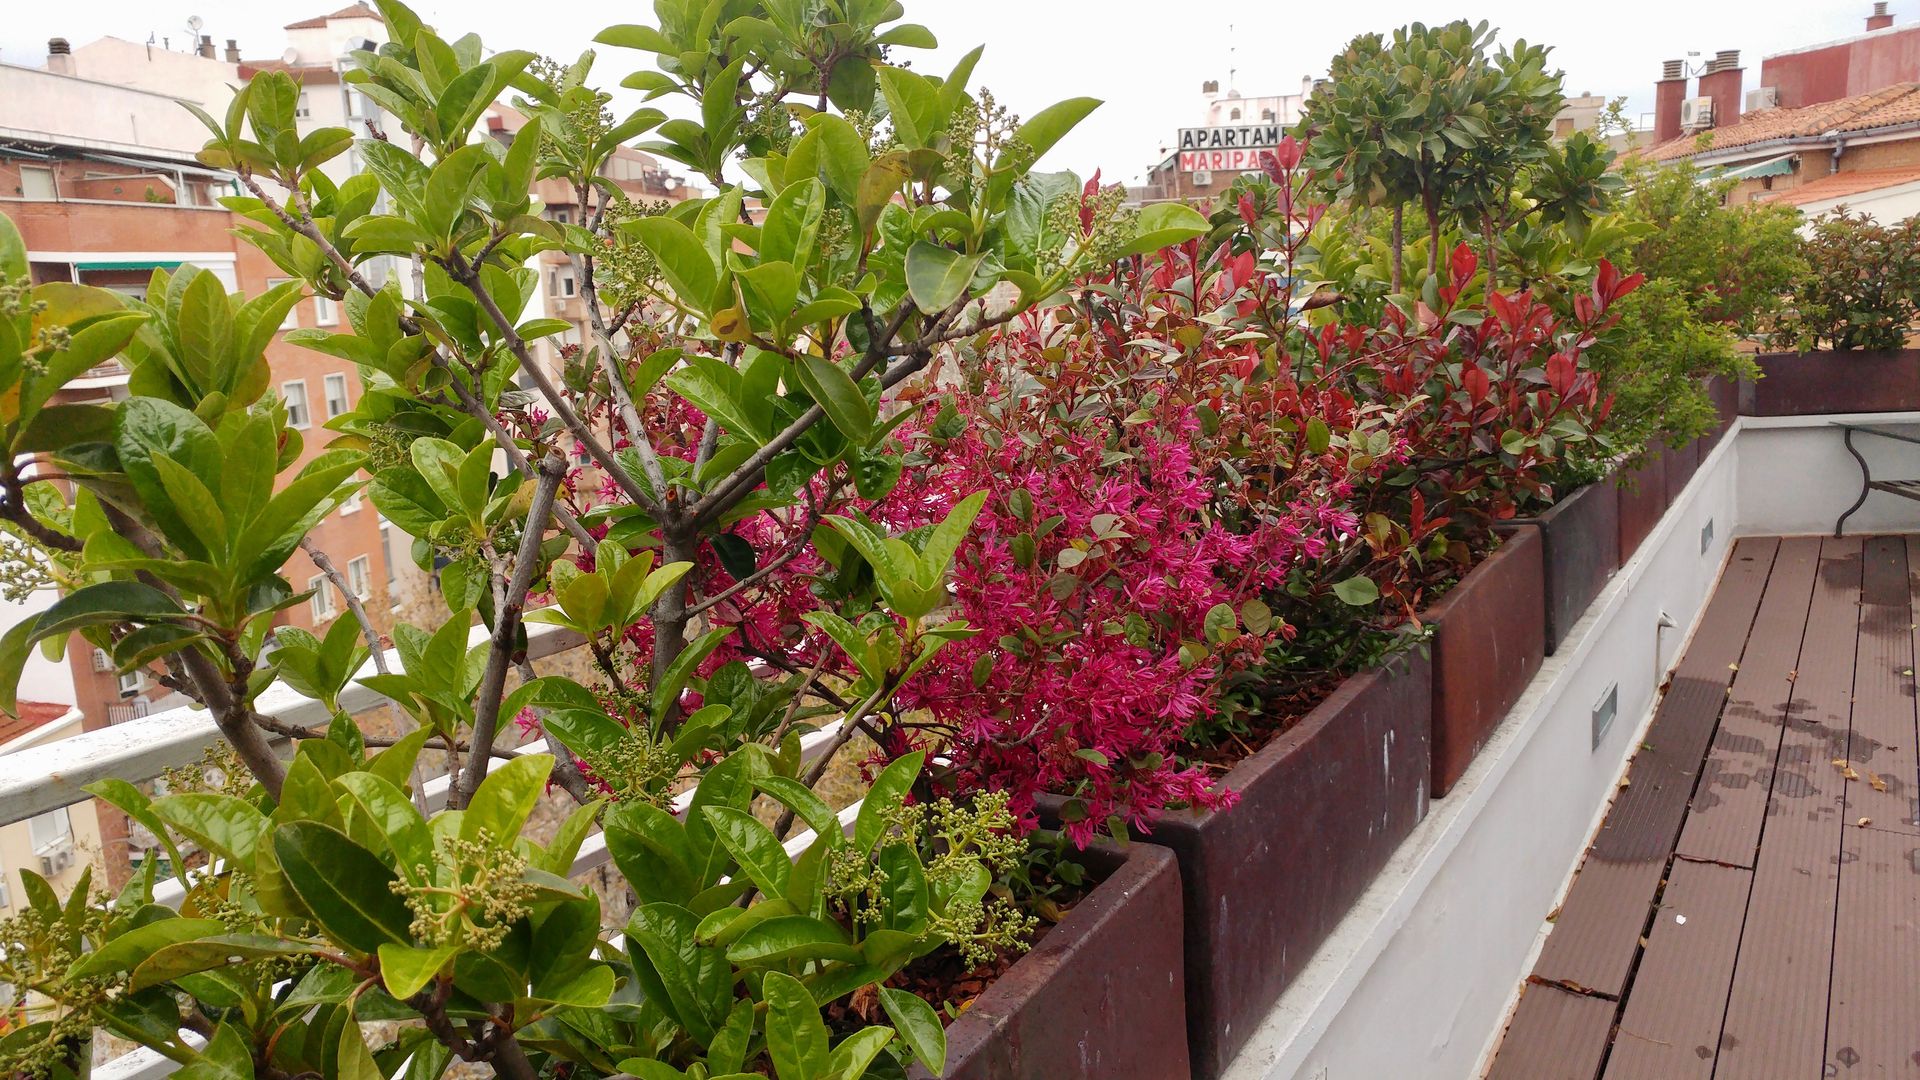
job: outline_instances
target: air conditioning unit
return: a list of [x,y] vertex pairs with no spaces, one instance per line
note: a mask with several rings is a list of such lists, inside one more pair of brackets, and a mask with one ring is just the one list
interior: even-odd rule
[[1743,113],[1751,113],[1779,107],[1779,92],[1777,87],[1763,87],[1745,92]]
[[1213,181],[1212,172],[1205,170],[1200,171],[1196,171],[1192,173],[1192,181],[1195,186],[1207,187],[1212,185]]
[[1713,99],[1709,97],[1697,97],[1683,100],[1681,104],[1681,128],[1688,130],[1702,129],[1713,125]]
[[62,874],[72,867],[74,859],[74,850],[69,844],[63,844],[55,848],[39,853],[39,859],[41,876],[50,879]]
[[114,665],[108,653],[104,649],[94,648],[93,653],[93,670],[97,672],[106,672],[114,670]]

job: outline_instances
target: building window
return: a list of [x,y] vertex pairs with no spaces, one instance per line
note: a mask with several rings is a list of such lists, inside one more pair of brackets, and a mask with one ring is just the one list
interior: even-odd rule
[[569,209],[563,208],[557,208],[552,211],[552,220],[560,224],[565,225],[571,223],[571,214]]
[[68,808],[60,807],[29,819],[30,842],[34,851],[40,853],[72,842],[72,828]]
[[348,582],[356,598],[362,601],[370,599],[372,594],[370,561],[369,556],[356,556],[349,561],[347,573]]
[[1262,120],[1269,122],[1275,120],[1275,114],[1273,109],[1264,109],[1262,112]]
[[383,518],[379,521],[379,528],[381,551],[386,572],[386,579],[389,589],[393,585],[396,575],[392,553],[392,524]]
[[339,513],[344,516],[359,512],[362,504],[362,496],[358,491],[341,502]]
[[311,119],[311,104],[308,92],[302,91],[297,96],[295,115],[297,119]]
[[332,587],[324,574],[317,574],[309,579],[308,585],[312,593],[310,600],[310,610],[313,620],[317,624],[333,618],[336,613]]
[[342,415],[349,410],[347,379],[345,375],[336,373],[324,376],[324,392],[328,419]]
[[1241,117],[1241,112],[1239,108],[1235,108],[1230,111],[1230,120],[1239,120]]
[[[299,324],[298,315],[298,303],[289,308],[279,327],[284,330],[298,328]],[[265,281],[269,290],[290,282],[290,278],[270,278]]]
[[282,395],[286,405],[289,426],[298,429],[306,429],[310,424],[310,415],[305,380],[293,380],[282,384]]
[[555,268],[549,272],[549,289],[550,295],[565,297],[575,297],[577,287],[572,268]]
[[144,674],[142,670],[136,669],[119,676],[117,682],[119,694],[123,697],[128,697],[138,693],[144,688]]
[[50,168],[35,166],[21,166],[21,197],[30,200],[54,200],[58,197],[54,171]]
[[323,295],[316,294],[314,298],[315,314],[315,322],[317,326],[335,326],[339,324],[338,307],[332,299]]

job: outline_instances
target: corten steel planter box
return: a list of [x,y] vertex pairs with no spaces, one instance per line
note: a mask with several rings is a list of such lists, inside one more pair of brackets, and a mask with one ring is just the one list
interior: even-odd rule
[[1612,474],[1601,483],[1616,485],[1619,504],[1619,556],[1622,566],[1628,561],[1665,512],[1667,505],[1663,452],[1650,450],[1643,465],[1633,472]]
[[1619,489],[1610,477],[1582,487],[1534,518],[1516,519],[1512,524],[1538,526],[1543,547],[1545,628],[1545,653],[1551,656],[1620,566]]
[[[947,1080],[1077,1080],[1185,1078],[1190,1074],[1182,984],[1182,901],[1178,867],[1171,851],[1135,842],[1124,849],[1098,843],[1080,854],[1083,863],[1105,879],[1032,949],[980,995],[948,1029]],[[924,1080],[930,1075],[917,1065],[909,1076]]]
[[1427,656],[1411,651],[1377,670],[1354,675],[1282,735],[1229,771],[1221,782],[1241,795],[1237,805],[1223,812],[1174,811],[1155,822],[1152,833],[1135,841],[1168,847],[1178,856],[1185,898],[1186,1016],[1194,1079],[1217,1078],[1412,829],[1424,818],[1428,804],[1431,672]]
[[1756,358],[1763,377],[1742,385],[1742,413],[1759,416],[1810,415],[1836,413],[1920,410],[1920,349],[1880,351],[1827,351],[1762,354]]
[[1436,799],[1449,792],[1541,666],[1544,657],[1545,619],[1543,547],[1537,526],[1520,526],[1504,538],[1503,544],[1421,617],[1435,627],[1431,649],[1433,675],[1432,794]]
[[1742,386],[1736,381],[1722,376],[1711,376],[1707,381],[1707,392],[1714,405],[1719,421],[1715,429],[1703,438],[1702,458],[1726,433],[1740,414],[1741,406]]
[[1669,507],[1675,503],[1697,469],[1701,458],[1701,443],[1697,440],[1677,448],[1668,447],[1663,450],[1663,483],[1665,504]]

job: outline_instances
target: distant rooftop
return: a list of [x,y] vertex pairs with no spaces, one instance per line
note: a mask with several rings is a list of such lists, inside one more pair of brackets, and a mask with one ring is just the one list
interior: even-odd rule
[[65,716],[75,707],[67,704],[23,700],[18,702],[17,717],[0,716],[0,746]]
[[380,19],[378,12],[365,2],[358,2],[326,15],[317,16],[287,24],[285,30],[324,28],[330,21],[355,18],[367,18]]
[[1906,82],[1858,95],[1799,108],[1779,108],[1747,113],[1738,124],[1708,130],[1711,140],[1704,151],[1699,148],[1700,133],[1688,133],[1646,150],[1647,159],[1663,162],[1784,140],[1820,138],[1830,133],[1848,133],[1920,122],[1920,83]]
[[1770,192],[1759,196],[1759,201],[1783,203],[1796,206],[1845,198],[1920,181],[1920,164],[1885,168],[1857,170],[1832,174],[1802,184],[1789,190]]

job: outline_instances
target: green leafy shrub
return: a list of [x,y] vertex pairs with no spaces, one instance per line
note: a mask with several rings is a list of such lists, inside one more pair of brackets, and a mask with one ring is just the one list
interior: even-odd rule
[[1920,218],[1909,218],[1895,225],[1882,225],[1865,214],[1850,214],[1843,208],[1815,220],[1802,247],[1808,267],[1793,289],[1791,307],[1778,319],[1776,343],[1802,349],[1897,349],[1906,346],[1920,316]]

